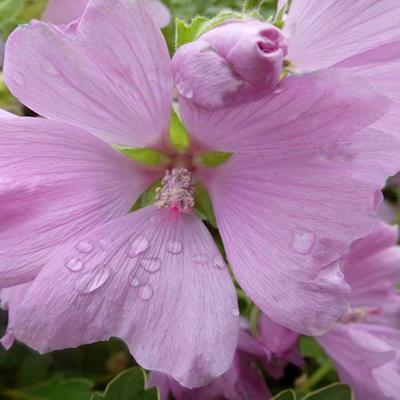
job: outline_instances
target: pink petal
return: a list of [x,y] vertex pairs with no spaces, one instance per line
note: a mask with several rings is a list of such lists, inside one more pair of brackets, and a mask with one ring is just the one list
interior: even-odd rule
[[294,64],[294,68],[302,72],[320,70],[331,66],[347,58],[367,50],[374,49],[394,39],[399,37],[400,11],[398,0],[354,0],[350,1],[346,0],[294,0],[291,6],[285,29],[286,34],[289,35],[289,52],[288,59]]
[[4,72],[7,85],[19,100],[41,115],[83,127],[105,140],[115,144],[130,145],[136,147],[142,146],[161,145],[161,140],[168,130],[172,101],[172,80],[168,50],[160,32],[139,2],[131,2],[127,0],[95,0],[90,3],[80,22],[63,28],[37,21],[18,29],[9,37]]
[[81,17],[88,4],[88,0],[49,0],[47,6],[43,15],[42,20],[48,22],[61,25],[62,24],[68,24]]
[[282,81],[278,90],[260,100],[251,102],[235,107],[230,107],[213,111],[198,107],[180,97],[180,110],[187,129],[191,136],[195,138],[197,143],[206,148],[212,145],[214,149],[235,152],[253,152],[267,156],[282,159],[291,153],[297,154],[300,147],[304,152],[324,145],[333,140],[338,140],[371,124],[381,118],[389,108],[389,100],[378,94],[365,80],[355,79],[344,72],[330,70],[322,73],[288,78]]
[[[88,4],[88,0],[49,0],[47,7],[42,18],[44,21],[56,24],[68,24],[81,17]],[[149,13],[161,28],[169,25],[171,18],[168,8],[158,0],[148,0],[143,2]]]
[[189,131],[201,146],[211,143],[215,149],[238,152],[233,158],[211,174],[198,171],[211,195],[219,227],[236,277],[241,285],[265,313],[277,322],[296,331],[308,334],[323,334],[346,309],[348,288],[335,262],[347,252],[351,243],[370,232],[376,220],[376,212],[381,200],[380,190],[384,185],[386,179],[400,168],[399,152],[400,144],[396,139],[371,129],[361,130],[381,116],[387,108],[387,101],[362,82],[334,71],[321,74],[288,79],[283,83],[282,92],[244,106],[210,112],[181,101],[181,112]]
[[[264,353],[259,354],[252,352],[255,347],[261,348],[260,344],[255,338],[251,336],[247,330],[241,328],[239,342],[233,362],[230,368],[227,372],[207,386],[191,390],[184,388],[172,378],[166,375],[155,372],[151,372],[147,387],[157,387],[160,392],[160,400],[167,400],[169,395],[173,395],[175,400],[205,400],[218,399],[241,400],[245,399],[258,400],[266,400],[271,396],[260,371],[256,364]],[[245,341],[244,347],[241,345]]]
[[394,350],[379,337],[370,333],[357,324],[353,324],[349,326],[345,326],[338,324],[330,333],[318,339],[319,342],[335,364],[341,381],[350,385],[355,395],[355,399],[368,400],[394,400],[396,397],[384,397],[384,390],[382,390],[382,385],[379,381],[379,371],[377,376],[375,371],[388,363],[392,363],[395,359],[396,355]]
[[398,72],[400,68],[400,40],[396,40],[376,49],[370,50],[352,57],[336,65],[336,67],[341,68],[355,76],[369,79],[380,92],[388,97],[393,101],[394,105],[385,116],[376,123],[375,127],[380,130],[398,135],[400,135],[400,78]]
[[148,0],[143,4],[146,6],[147,10],[157,23],[160,28],[163,28],[167,26],[171,23],[171,14],[169,10],[161,1],[157,0]]
[[1,111],[0,116],[0,202],[2,210],[0,217],[1,230],[0,235],[0,268],[1,274],[0,287],[15,285],[31,280],[48,261],[50,253],[61,244],[99,224],[127,213],[138,197],[155,179],[155,172],[143,172],[132,162],[92,135],[70,126],[40,118],[22,118]]
[[22,301],[30,285],[30,283],[9,288],[0,290],[1,309],[8,310],[8,324],[6,332],[2,338],[1,338],[0,342],[6,350],[10,349],[14,343],[15,337],[13,329],[15,318],[15,314],[17,309],[19,305]]
[[[190,214],[175,215],[149,207],[95,229],[60,249],[33,283],[17,312],[14,329],[16,337],[41,352],[77,346],[117,336],[125,340],[138,363],[144,368],[163,372],[172,376],[184,386],[193,387],[204,385],[225,372],[230,366],[236,348],[239,322],[236,295],[228,270],[217,267],[221,265],[221,257],[210,234],[198,218]],[[77,248],[83,240],[93,242],[93,251],[87,254],[80,253]],[[80,271],[73,272],[69,268],[71,260],[78,260],[82,267]]]

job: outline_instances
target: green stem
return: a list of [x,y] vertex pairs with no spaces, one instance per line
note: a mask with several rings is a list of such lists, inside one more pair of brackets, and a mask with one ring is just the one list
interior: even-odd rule
[[330,373],[333,369],[333,368],[332,364],[328,362],[320,367],[307,381],[300,389],[301,394],[305,394],[307,393],[321,382],[324,377]]

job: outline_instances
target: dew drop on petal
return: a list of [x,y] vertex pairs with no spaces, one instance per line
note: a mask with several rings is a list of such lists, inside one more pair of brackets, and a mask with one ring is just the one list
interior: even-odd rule
[[143,236],[140,235],[135,238],[128,252],[128,256],[132,258],[136,257],[140,254],[146,251],[149,247],[149,242],[147,238]]
[[132,275],[129,279],[129,284],[133,287],[138,287],[140,285],[140,281],[138,277],[136,275]]
[[193,255],[193,260],[195,264],[206,265],[208,263],[208,259],[207,255],[203,253],[201,253]]
[[146,285],[141,287],[139,291],[139,298],[142,300],[146,301],[150,300],[153,296],[154,295],[154,291],[153,287],[149,284]]
[[111,274],[110,269],[106,266],[100,266],[95,270],[91,271],[78,279],[75,284],[75,288],[79,293],[84,294],[88,294],[92,293],[102,287],[106,283],[109,278]]
[[169,241],[166,246],[167,251],[172,254],[176,255],[181,253],[182,251],[183,246],[181,242],[179,241]]
[[194,93],[193,89],[190,85],[190,84],[183,80],[176,82],[176,88],[179,94],[188,99],[192,99],[194,97]]
[[232,315],[236,317],[240,315],[240,313],[239,309],[236,308],[232,310]]
[[89,240],[85,240],[78,243],[78,245],[76,247],[78,251],[84,254],[88,254],[89,253],[93,250],[94,246],[92,242]]
[[298,231],[293,234],[291,244],[291,248],[297,253],[303,255],[309,255],[314,246],[316,241],[316,236],[314,233],[305,231]]
[[277,86],[273,92],[274,94],[278,94],[282,92],[284,90],[279,86]]
[[216,268],[220,269],[224,269],[225,267],[225,263],[221,255],[219,254],[218,254],[214,256],[213,261],[213,266]]
[[77,272],[82,270],[84,267],[84,263],[81,259],[74,257],[72,257],[67,260],[65,265],[67,269],[68,269],[73,272]]
[[153,257],[155,258],[144,258],[141,262],[141,264],[142,268],[149,272],[153,273],[158,272],[161,267],[161,261],[159,258]]

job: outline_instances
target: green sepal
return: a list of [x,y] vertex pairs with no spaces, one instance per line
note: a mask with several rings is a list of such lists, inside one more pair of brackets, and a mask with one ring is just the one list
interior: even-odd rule
[[214,168],[219,166],[223,164],[230,159],[233,155],[234,154],[230,152],[216,151],[210,151],[208,152],[204,152],[199,154],[196,158],[196,163],[197,163],[210,168]]
[[96,393],[92,395],[91,400],[158,400],[158,391],[154,388],[147,390],[145,389],[146,377],[145,373],[141,368],[135,367],[125,371],[120,374],[108,384],[104,394],[100,394]]
[[168,157],[159,151],[154,149],[148,148],[134,148],[114,145],[113,147],[118,151],[126,156],[131,159],[141,164],[146,165],[154,166],[163,165],[167,165],[170,161],[169,157]]
[[210,197],[204,186],[198,181],[195,185],[195,210],[201,219],[209,222],[211,226],[216,227],[216,221]]
[[229,10],[223,10],[217,15],[213,18],[209,19],[202,16],[195,17],[189,24],[184,21],[176,18],[176,48],[195,40],[205,33],[214,28],[220,25],[226,21],[232,19],[242,19],[247,17],[247,15],[243,13]]
[[141,194],[129,212],[133,212],[148,206],[155,203],[156,197],[156,189],[161,186],[161,180],[159,180],[154,183]]
[[170,125],[169,135],[171,143],[178,152],[182,154],[186,151],[189,145],[189,138],[184,125],[175,111],[173,111],[171,116]]

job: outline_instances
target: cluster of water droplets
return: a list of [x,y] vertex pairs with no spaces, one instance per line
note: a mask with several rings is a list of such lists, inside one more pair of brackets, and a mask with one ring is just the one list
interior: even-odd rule
[[[68,258],[65,262],[65,267],[70,271],[74,273],[81,273],[74,286],[76,291],[81,294],[89,294],[101,288],[107,282],[111,275],[111,270],[107,263],[100,264],[85,273],[85,264],[89,263],[88,259],[98,256],[93,252],[97,249],[106,251],[107,244],[102,241],[96,243],[90,240],[82,240],[75,247],[78,254]],[[150,241],[143,235],[137,235],[131,242],[128,247],[126,254],[127,257],[136,261],[137,267],[129,277],[128,281],[130,286],[138,290],[138,297],[144,301],[150,300],[154,295],[155,291],[152,285],[140,278],[140,272],[146,272],[150,274],[154,274],[160,271],[162,267],[161,257],[146,255],[151,246]],[[192,255],[192,260],[195,265],[211,265],[217,269],[225,269],[225,262],[220,253],[213,255],[199,252]],[[168,240],[165,244],[165,252],[174,257],[182,254],[184,250],[184,246],[182,242],[178,240]]]

